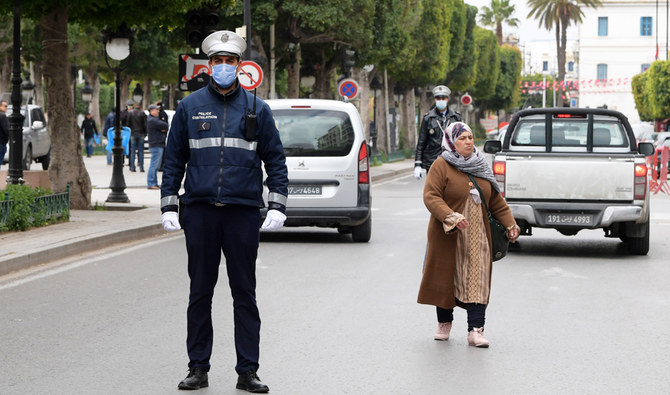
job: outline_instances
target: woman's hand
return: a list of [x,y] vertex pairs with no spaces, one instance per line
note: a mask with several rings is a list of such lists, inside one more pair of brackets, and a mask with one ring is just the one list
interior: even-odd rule
[[508,238],[510,242],[514,243],[519,236],[520,232],[520,228],[516,225],[513,226],[507,230],[507,238]]
[[469,222],[467,220],[463,219],[463,220],[457,223],[456,227],[460,230],[464,230],[469,226]]

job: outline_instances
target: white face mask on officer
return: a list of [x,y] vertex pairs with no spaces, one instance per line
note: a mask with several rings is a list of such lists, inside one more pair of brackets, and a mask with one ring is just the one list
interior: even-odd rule
[[439,111],[443,111],[446,109],[447,105],[447,99],[444,99],[440,100],[436,100],[436,107]]

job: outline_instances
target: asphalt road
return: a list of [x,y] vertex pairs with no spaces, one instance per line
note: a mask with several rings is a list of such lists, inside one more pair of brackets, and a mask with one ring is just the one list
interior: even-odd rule
[[[370,243],[352,243],[349,237],[328,229],[298,228],[263,234],[258,263],[258,301],[262,319],[260,376],[275,394],[654,394],[670,392],[667,371],[670,366],[670,343],[668,339],[670,296],[667,234],[670,230],[670,200],[653,200],[651,251],[648,256],[629,256],[618,239],[604,239],[601,231],[588,231],[569,238],[551,230],[536,230],[534,236],[520,239],[520,248],[494,266],[492,297],[487,316],[486,334],[492,346],[485,350],[467,346],[465,312],[457,309],[451,340],[438,343],[431,338],[436,326],[434,308],[415,304],[424,255],[427,213],[420,198],[423,182],[406,177],[373,185],[373,234]],[[177,394],[176,384],[186,375],[185,318],[188,289],[183,235],[178,234],[89,256],[9,281],[0,279],[0,331],[3,341],[0,351],[0,394]],[[209,387],[199,394],[240,394],[235,385],[231,297],[223,270],[214,302],[215,341]]]

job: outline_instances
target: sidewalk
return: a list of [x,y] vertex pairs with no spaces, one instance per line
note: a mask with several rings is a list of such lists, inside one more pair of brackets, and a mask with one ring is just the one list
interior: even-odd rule
[[[112,174],[112,166],[106,165],[106,156],[94,156],[84,159],[92,184],[91,202],[93,206],[105,206],[106,210],[72,210],[69,222],[56,224],[21,232],[12,232],[0,233],[0,276],[19,270],[94,251],[115,245],[131,242],[164,234],[160,221],[160,191],[146,189],[146,173],[129,171],[128,166],[123,169],[126,186],[125,192],[131,203],[105,203],[110,192],[109,185]],[[411,174],[414,164],[413,158],[371,167],[371,179],[373,183],[402,174]],[[149,169],[148,153],[145,157],[145,170]]]

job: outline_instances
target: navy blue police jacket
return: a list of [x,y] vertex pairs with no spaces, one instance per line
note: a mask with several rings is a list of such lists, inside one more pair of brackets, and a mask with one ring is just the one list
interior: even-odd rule
[[[236,88],[224,95],[220,93],[211,80],[209,85],[189,95],[180,102],[171,123],[165,154],[165,161],[161,184],[161,212],[177,211],[179,200],[185,205],[196,203],[221,204],[230,204],[259,207],[264,207],[263,196],[263,174],[261,162],[263,162],[267,176],[266,184],[269,190],[268,208],[284,212],[288,191],[288,178],[283,147],[269,106],[262,99],[256,98],[257,125],[254,140],[246,141],[246,113],[253,109],[254,95],[241,88],[237,81]],[[177,196],[185,173],[184,194]]]

